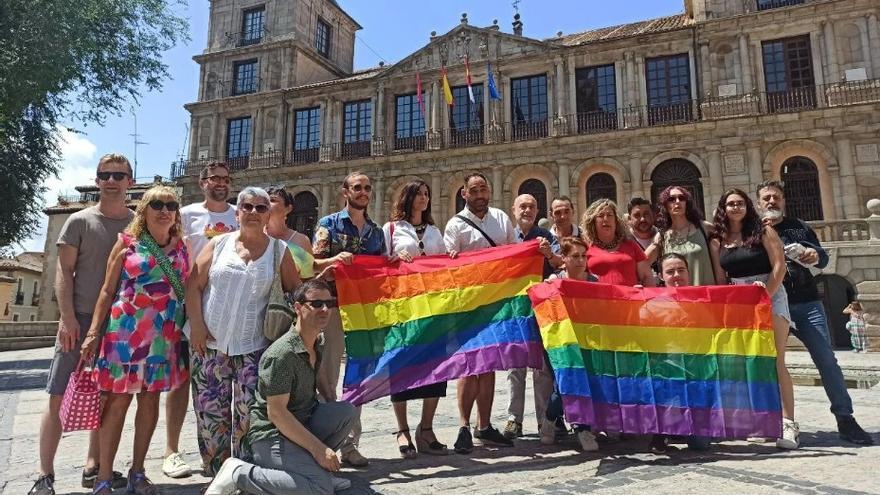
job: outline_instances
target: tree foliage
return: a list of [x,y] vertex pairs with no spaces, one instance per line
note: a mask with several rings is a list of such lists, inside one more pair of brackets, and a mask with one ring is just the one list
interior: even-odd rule
[[139,98],[143,91],[158,90],[170,76],[162,58],[163,52],[188,39],[188,22],[174,11],[183,5],[177,0],[3,0],[0,4],[0,199],[0,249],[28,238],[38,225],[45,179],[58,173],[58,149],[56,126],[60,121],[103,124],[108,115],[118,115]]

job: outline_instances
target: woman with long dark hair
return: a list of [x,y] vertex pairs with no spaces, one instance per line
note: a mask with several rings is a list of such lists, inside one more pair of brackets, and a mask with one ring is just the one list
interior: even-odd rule
[[310,240],[307,236],[294,230],[293,217],[294,204],[292,195],[285,190],[284,186],[271,186],[265,190],[270,195],[270,214],[269,221],[266,227],[266,233],[274,238],[285,241],[297,267],[301,279],[305,280],[315,277],[314,267],[315,261]]
[[[431,194],[429,186],[422,180],[414,180],[405,185],[396,201],[391,220],[383,226],[387,256],[397,255],[403,262],[411,262],[415,256],[447,254],[442,232],[435,226],[431,213]],[[438,455],[448,455],[447,446],[438,441],[433,431],[433,421],[439,398],[446,396],[446,382],[441,382],[390,395],[398,427],[397,440],[401,458],[413,458],[419,453]],[[407,420],[407,400],[423,399],[421,421],[416,428],[414,447]],[[450,256],[455,257],[454,251]]]
[[786,271],[786,266],[782,243],[774,228],[763,224],[752,202],[744,191],[735,188],[727,191],[721,196],[714,214],[715,231],[710,242],[715,264],[716,283],[720,285],[731,283],[738,285],[752,284],[764,287],[771,297],[776,350],[776,365],[782,403],[783,421],[783,436],[776,442],[777,448],[796,449],[799,445],[799,428],[794,419],[794,401],[792,381],[785,364],[785,352],[791,320],[788,307],[787,295],[782,284]]
[[655,237],[654,242],[659,248],[648,255],[650,261],[669,253],[677,253],[684,257],[690,269],[692,285],[711,285],[715,283],[714,262],[708,244],[709,237],[715,229],[713,224],[703,221],[699,212],[694,204],[692,195],[686,188],[679,186],[669,186],[662,191],[658,197],[659,209],[657,219],[657,227],[661,230]]

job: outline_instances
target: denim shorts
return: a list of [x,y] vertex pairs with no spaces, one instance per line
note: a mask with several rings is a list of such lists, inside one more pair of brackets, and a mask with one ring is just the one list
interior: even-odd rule
[[[791,329],[796,327],[790,315],[787,294],[784,286],[781,283],[775,294],[771,297],[772,309],[772,314],[783,317],[788,322]],[[769,273],[745,277],[731,278],[731,282],[735,285],[750,285],[757,281],[762,282],[766,284],[769,278]]]

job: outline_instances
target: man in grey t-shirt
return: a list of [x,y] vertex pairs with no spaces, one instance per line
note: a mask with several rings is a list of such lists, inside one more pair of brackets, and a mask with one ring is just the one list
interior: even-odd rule
[[[70,375],[75,369],[80,359],[80,346],[90,326],[95,305],[104,280],[108,257],[117,238],[133,218],[133,212],[126,207],[126,192],[133,182],[131,165],[123,155],[107,154],[98,162],[96,184],[101,192],[98,204],[75,213],[68,218],[61,230],[58,240],[58,262],[55,289],[60,311],[59,329],[46,390],[50,394],[48,406],[41,420],[39,446],[41,474],[28,495],[54,495],[54,459],[62,434],[59,413],[62,400]],[[98,446],[97,431],[92,431],[82,479],[82,487],[91,488],[97,476]],[[114,472],[113,488],[125,487],[126,480],[120,473]]]

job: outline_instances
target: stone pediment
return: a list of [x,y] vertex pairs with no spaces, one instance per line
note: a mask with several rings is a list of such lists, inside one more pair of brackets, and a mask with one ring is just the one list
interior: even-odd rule
[[526,55],[546,52],[555,46],[552,42],[543,41],[502,32],[496,28],[481,28],[468,25],[464,18],[462,24],[442,35],[434,36],[428,44],[393,65],[382,77],[394,77],[402,74],[421,73],[436,71],[443,67],[463,66],[466,54],[472,68],[476,66],[514,56],[518,57]]

